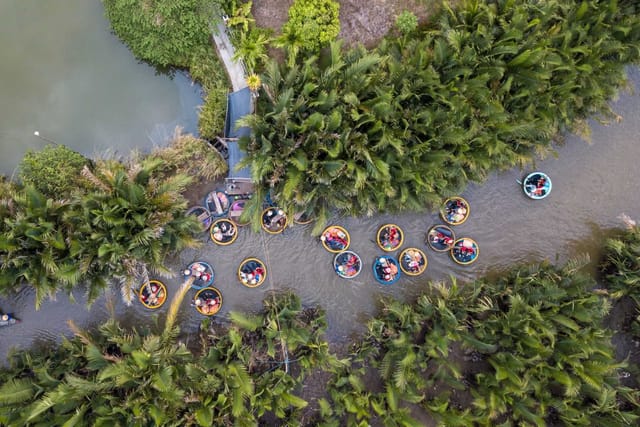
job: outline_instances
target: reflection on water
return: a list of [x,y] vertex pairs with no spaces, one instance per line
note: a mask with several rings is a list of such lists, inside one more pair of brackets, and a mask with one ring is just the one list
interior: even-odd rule
[[192,85],[189,79],[179,73],[173,80],[163,75],[156,75],[152,68],[135,60],[129,50],[111,33],[100,1],[74,0],[55,1],[29,0],[1,0],[0,5],[0,100],[0,173],[10,175],[27,149],[40,150],[45,142],[33,135],[36,130],[46,137],[89,156],[107,153],[125,155],[134,147],[147,149],[155,145],[162,145],[178,125],[191,133],[197,130],[197,107],[201,102],[200,88]]
[[[329,339],[342,341],[353,333],[362,331],[368,317],[375,312],[379,297],[386,295],[409,299],[428,288],[428,281],[447,280],[452,277],[463,283],[485,274],[503,270],[513,263],[547,260],[561,263],[572,257],[586,253],[595,257],[607,230],[622,225],[617,218],[623,211],[637,220],[640,216],[640,192],[636,192],[636,184],[640,179],[640,169],[636,164],[640,154],[637,137],[640,133],[640,96],[625,94],[612,104],[615,111],[624,117],[623,123],[605,126],[592,122],[592,142],[588,144],[570,135],[565,145],[557,149],[558,157],[539,161],[534,169],[545,171],[553,180],[553,193],[542,201],[526,198],[518,182],[530,171],[511,170],[493,175],[482,185],[472,185],[462,195],[471,205],[471,215],[465,223],[454,228],[457,238],[470,237],[480,244],[480,256],[474,264],[467,266],[456,265],[446,253],[436,253],[424,244],[424,235],[430,227],[441,222],[437,213],[380,215],[369,218],[334,218],[333,222],[345,227],[351,235],[350,249],[360,255],[363,263],[363,272],[352,280],[341,279],[335,273],[332,265],[333,255],[324,249],[318,239],[310,236],[311,225],[288,228],[281,234],[253,233],[246,227],[240,228],[236,242],[229,246],[219,246],[212,243],[204,232],[202,249],[184,251],[172,266],[177,276],[165,281],[171,295],[180,287],[180,274],[189,263],[198,260],[208,261],[215,270],[214,286],[222,292],[225,304],[217,318],[226,318],[231,310],[258,310],[265,295],[272,290],[289,289],[299,294],[305,304],[320,304],[326,309],[329,322]],[[0,331],[0,355],[4,355],[12,345],[25,346],[42,337],[52,338],[69,333],[64,320],[72,318],[81,326],[90,325],[109,316],[105,296],[95,303],[91,311],[85,309],[78,294],[79,304],[72,304],[63,296],[56,302],[46,302],[38,313],[33,308],[34,294],[26,289],[15,298],[0,298],[0,308],[13,311],[24,323]],[[416,277],[403,276],[394,286],[381,286],[374,280],[371,268],[375,256],[382,254],[375,241],[377,229],[384,223],[395,223],[405,231],[404,243],[395,254],[407,247],[422,248],[428,257],[428,268],[423,275]],[[125,308],[117,296],[112,296],[115,315],[130,325],[149,325],[157,314],[161,318],[166,315],[169,303],[155,313],[144,309],[139,303]],[[236,274],[239,263],[247,257],[256,257],[265,262],[268,272],[266,282],[259,287],[251,289],[241,285]],[[187,295],[177,318],[185,332],[195,332],[203,317],[194,310]],[[634,67],[629,74],[636,85],[640,84],[640,71]]]

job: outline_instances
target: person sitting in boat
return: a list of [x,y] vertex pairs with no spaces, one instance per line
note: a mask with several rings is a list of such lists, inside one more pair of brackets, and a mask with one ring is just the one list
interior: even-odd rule
[[415,272],[419,271],[422,261],[422,257],[418,251],[408,250],[405,255],[405,262],[407,266],[410,271]]
[[325,242],[330,249],[336,250],[344,248],[347,244],[346,237],[345,233],[339,229],[331,228],[326,233],[321,236],[321,240]]
[[356,266],[356,265],[358,261],[357,257],[355,255],[351,254],[348,259],[346,265],[349,267]]
[[219,299],[217,296],[212,298],[211,297],[203,299],[199,298],[195,299],[195,304],[203,314],[213,314],[218,311],[219,307]]
[[225,241],[230,239],[235,233],[235,228],[223,220],[219,225],[216,225],[213,230],[214,234],[213,235],[214,239],[218,241]]
[[260,265],[254,269],[253,274],[256,281],[259,282],[264,274],[265,272],[264,268]]

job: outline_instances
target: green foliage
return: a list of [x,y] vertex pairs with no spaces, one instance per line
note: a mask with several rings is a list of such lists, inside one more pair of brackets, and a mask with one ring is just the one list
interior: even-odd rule
[[39,151],[27,151],[19,165],[19,179],[26,186],[32,186],[49,198],[60,199],[69,197],[71,193],[79,188],[79,174],[83,167],[91,163],[89,159],[63,145],[57,145],[49,144]]
[[217,136],[223,133],[226,110],[227,95],[229,91],[229,82],[224,67],[217,56],[212,46],[208,46],[194,53],[189,69],[189,73],[193,79],[201,84],[205,93],[204,102],[200,109],[199,116],[199,133],[202,139],[212,140]]
[[411,34],[417,29],[418,25],[418,20],[415,14],[409,11],[405,10],[396,17],[395,25],[402,34],[407,35]]
[[270,192],[280,205],[296,212],[309,206],[318,219],[334,208],[348,214],[367,215],[380,211],[419,210],[463,189],[469,181],[481,181],[493,170],[525,165],[551,149],[551,140],[557,133],[573,129],[586,117],[594,114],[611,115],[608,102],[625,81],[625,64],[640,60],[640,16],[629,11],[633,6],[604,2],[576,2],[565,0],[538,2],[504,0],[496,2],[467,2],[455,10],[445,7],[436,24],[411,36],[388,40],[371,53],[359,47],[345,52],[335,43],[322,59],[307,56],[301,64],[294,61],[301,46],[298,36],[292,37],[288,65],[267,64],[257,115],[246,120],[252,129],[251,139],[243,143],[249,155],[245,164],[252,167],[254,181]]
[[178,174],[188,176],[192,178],[194,182],[207,181],[211,181],[226,175],[228,168],[228,164],[221,156],[207,141],[188,135],[183,135],[177,132],[169,143],[167,147],[157,148],[149,155],[150,158],[159,159],[162,161],[158,167],[157,172],[157,178],[160,179]]
[[630,222],[629,227],[617,237],[607,239],[601,267],[606,285],[606,287],[612,297],[617,299],[627,296],[632,298],[635,302],[636,306],[640,307],[640,228],[634,222]]
[[33,187],[17,188],[1,196],[0,211],[0,290],[5,293],[16,290],[25,284],[35,289],[37,307],[48,296],[53,296],[59,289],[70,294],[73,287],[85,283],[89,302],[94,301],[113,278],[121,281],[124,300],[131,301],[132,289],[147,279],[148,271],[165,275],[168,271],[165,262],[167,255],[198,244],[194,236],[199,228],[195,218],[185,216],[186,202],[182,193],[191,179],[183,175],[162,176],[156,171],[163,160],[150,158],[126,165],[113,161],[98,162],[93,172],[86,166],[81,172],[87,189],[67,200],[59,200],[48,198]]
[[0,368],[0,424],[8,425],[71,425],[80,418],[85,425],[156,425],[160,426],[229,425],[256,425],[276,419],[286,419],[291,425],[298,424],[300,411],[308,403],[295,394],[313,366],[322,366],[333,363],[334,357],[327,352],[325,342],[320,339],[326,328],[323,313],[316,309],[302,309],[299,298],[286,294],[266,298],[264,311],[249,322],[254,325],[250,330],[233,324],[228,330],[208,331],[203,337],[204,345],[199,353],[192,352],[177,340],[177,331],[168,340],[147,331],[126,330],[112,320],[102,325],[96,333],[91,334],[75,329],[76,336],[51,349],[31,352],[21,351],[12,355],[9,367]]
[[106,15],[114,32],[128,45],[136,57],[157,66],[164,67],[174,66],[181,67],[189,67],[194,52],[208,45],[210,34],[209,25],[213,15],[212,2],[207,0],[102,0],[105,8]]
[[339,3],[334,0],[294,0],[294,4],[290,7],[288,20],[282,28],[283,35],[282,40],[286,40],[290,39],[294,40],[299,39],[303,50],[313,53],[317,52],[337,37],[340,31],[339,12]]

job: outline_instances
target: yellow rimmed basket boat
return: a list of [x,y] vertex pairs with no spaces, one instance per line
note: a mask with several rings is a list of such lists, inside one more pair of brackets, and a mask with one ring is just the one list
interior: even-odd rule
[[238,269],[238,278],[243,285],[252,288],[257,287],[264,283],[267,273],[266,265],[260,260],[256,258],[248,258],[243,260]]
[[474,240],[470,238],[465,237],[457,240],[454,244],[450,252],[452,257],[455,262],[461,265],[467,265],[472,263],[476,261],[479,255],[479,246]]
[[377,234],[376,241],[378,245],[383,251],[387,252],[391,252],[396,250],[402,246],[404,239],[404,234],[402,230],[398,225],[394,224],[384,224],[378,229]]
[[158,309],[166,302],[167,296],[167,288],[163,283],[157,280],[150,280],[150,281],[142,285],[139,290],[138,295],[139,299],[143,306],[149,309]]
[[222,306],[222,294],[218,289],[211,287],[206,287],[198,291],[194,297],[193,304],[196,310],[201,314],[207,316],[211,316],[217,314],[220,310]]
[[437,252],[446,252],[451,250],[456,239],[454,231],[448,226],[440,224],[432,226],[427,233],[425,240],[430,248]]
[[232,244],[237,239],[238,235],[238,231],[236,223],[229,219],[226,218],[222,218],[217,220],[211,225],[210,230],[210,237],[213,242],[218,245],[224,246]]
[[440,209],[441,218],[448,224],[454,226],[463,224],[468,219],[470,212],[470,205],[464,198],[456,196],[446,199]]
[[337,253],[342,252],[348,249],[350,245],[350,236],[346,229],[337,225],[332,225],[325,228],[325,229],[320,236],[320,240],[324,248],[331,253]]
[[277,207],[268,207],[262,212],[261,219],[261,226],[267,233],[272,234],[278,234],[283,232],[287,225],[287,217],[283,210]]
[[233,201],[230,206],[228,215],[230,220],[232,221],[239,227],[245,226],[249,224],[249,221],[243,222],[239,220],[245,208],[245,204],[250,200],[246,198],[241,198]]
[[426,255],[423,251],[417,248],[408,248],[401,251],[399,258],[401,271],[410,276],[417,276],[421,274],[426,270],[428,263]]

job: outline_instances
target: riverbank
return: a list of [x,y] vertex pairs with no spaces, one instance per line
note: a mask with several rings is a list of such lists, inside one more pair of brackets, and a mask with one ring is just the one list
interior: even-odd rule
[[[427,280],[443,280],[453,275],[461,284],[483,275],[505,270],[514,263],[535,262],[545,259],[555,263],[585,253],[597,260],[601,242],[610,230],[620,226],[619,215],[625,211],[633,216],[640,206],[640,194],[635,189],[635,183],[640,181],[640,171],[635,164],[640,155],[640,147],[636,142],[640,129],[640,94],[623,93],[613,104],[614,111],[623,117],[622,122],[605,126],[592,121],[591,144],[569,134],[562,146],[556,147],[557,157],[538,161],[535,167],[550,174],[554,184],[553,194],[540,202],[527,199],[516,182],[525,172],[515,169],[491,175],[483,185],[472,185],[462,194],[471,204],[472,212],[468,222],[454,230],[458,234],[474,238],[482,248],[479,260],[466,268],[452,262],[447,254],[437,254],[424,246],[423,237],[428,228],[439,221],[436,213],[412,213],[376,216],[369,218],[333,218],[332,222],[345,226],[352,235],[352,249],[359,253],[365,264],[363,273],[351,281],[338,278],[331,268],[332,256],[309,234],[310,226],[294,226],[281,235],[272,236],[242,228],[237,241],[227,248],[214,245],[206,234],[202,234],[202,249],[185,251],[170,264],[177,275],[191,260],[200,259],[210,261],[216,270],[215,286],[223,292],[224,306],[217,319],[224,320],[232,310],[247,312],[258,311],[265,293],[271,289],[293,289],[307,306],[318,304],[327,310],[329,339],[333,342],[344,342],[353,334],[361,331],[366,320],[377,310],[379,297],[385,294],[407,299],[428,288]],[[149,325],[155,314],[135,304],[129,308],[123,305],[118,294],[102,296],[89,311],[85,308],[81,289],[73,293],[78,301],[75,305],[62,296],[56,301],[45,302],[40,311],[34,310],[34,293],[27,287],[13,298],[0,297],[0,309],[13,312],[24,321],[20,324],[0,331],[0,358],[4,359],[11,346],[27,347],[38,341],[59,340],[61,335],[71,334],[65,322],[70,318],[82,327],[89,327],[113,314],[126,325]],[[404,277],[395,285],[388,287],[377,285],[370,272],[371,262],[379,251],[373,241],[378,225],[393,221],[408,233],[403,247],[417,246],[425,250],[430,263],[424,275],[417,278]],[[235,271],[241,260],[249,255],[269,260],[269,277],[264,286],[251,290],[239,284]],[[178,316],[183,332],[190,334],[198,330],[202,317],[185,302]],[[629,74],[632,83],[640,88],[640,69],[631,67]],[[182,280],[177,277],[167,281],[171,293],[176,290]],[[195,201],[216,185],[202,185]]]

